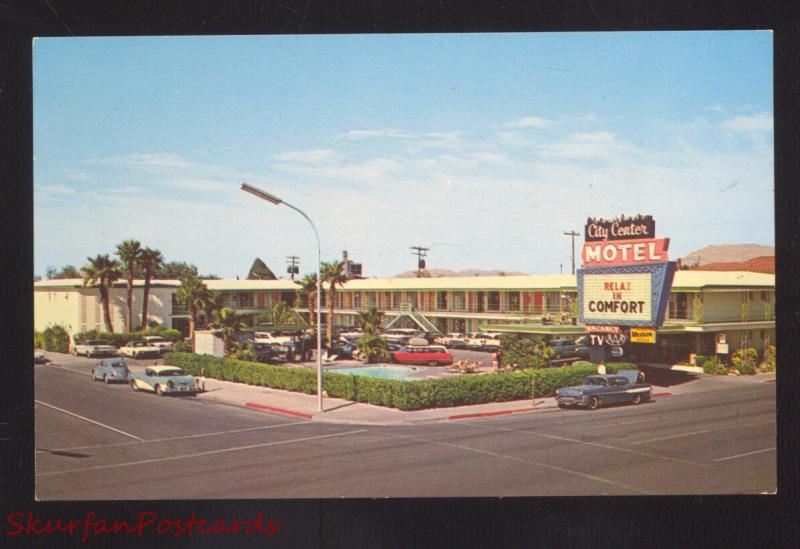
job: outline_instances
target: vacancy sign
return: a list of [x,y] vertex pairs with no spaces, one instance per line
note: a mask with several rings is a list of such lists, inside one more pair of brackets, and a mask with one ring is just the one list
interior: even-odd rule
[[651,273],[631,274],[609,273],[597,274],[583,273],[583,316],[592,320],[613,321],[631,321],[650,322],[652,315],[651,306],[652,280]]

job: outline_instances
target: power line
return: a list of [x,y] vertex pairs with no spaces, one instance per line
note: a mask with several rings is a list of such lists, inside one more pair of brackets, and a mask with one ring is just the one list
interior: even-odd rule
[[572,261],[572,274],[575,275],[575,237],[580,235],[579,233],[574,231],[564,231],[563,235],[571,236]]
[[287,264],[289,264],[287,271],[290,275],[292,280],[294,280],[294,276],[299,273],[299,256],[286,256]]
[[417,278],[421,278],[421,270],[425,267],[425,263],[424,259],[426,256],[426,252],[430,250],[427,248],[418,246],[414,246],[409,249],[415,250],[414,255],[417,255],[418,259]]

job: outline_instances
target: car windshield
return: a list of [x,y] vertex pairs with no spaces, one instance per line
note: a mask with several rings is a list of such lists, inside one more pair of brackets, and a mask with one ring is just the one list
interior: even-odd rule
[[165,339],[159,336],[151,336],[147,338],[147,341],[154,342],[161,342],[165,341]]
[[607,385],[606,378],[589,376],[584,379],[584,385],[593,385],[598,386]]
[[107,345],[107,342],[106,342],[102,340],[90,340],[86,341],[87,346],[88,345]]
[[118,363],[114,363],[110,364],[111,367],[117,369],[117,368],[121,368],[126,369],[127,367],[127,365],[123,362],[116,362]]
[[170,370],[165,370],[159,373],[160,376],[168,377],[173,376],[182,376],[186,374],[180,369],[172,369]]

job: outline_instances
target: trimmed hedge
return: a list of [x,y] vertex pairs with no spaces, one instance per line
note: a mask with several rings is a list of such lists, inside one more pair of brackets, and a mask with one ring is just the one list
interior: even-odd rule
[[162,326],[134,332],[123,332],[117,333],[101,332],[97,330],[92,330],[75,334],[73,338],[76,345],[86,341],[95,339],[105,341],[112,345],[119,347],[134,339],[140,339],[144,336],[160,336],[169,341],[176,342],[182,340],[182,336],[179,330],[166,328]]
[[[531,398],[532,382],[536,397],[553,395],[558,388],[580,384],[584,377],[596,372],[595,365],[583,363],[579,365],[559,368],[529,370],[516,372],[412,381],[389,380],[349,374],[338,374],[332,371],[326,372],[323,378],[323,389],[332,397],[405,410],[414,410],[526,399]],[[224,359],[205,355],[172,352],[165,355],[164,363],[180,367],[190,374],[199,376],[202,368],[207,377],[316,395],[317,371],[309,369],[242,361],[228,358]],[[607,363],[607,373],[612,374],[622,369],[638,369],[633,363]]]
[[34,341],[35,345],[42,345],[39,348],[49,351],[64,353],[69,353],[69,337],[68,333],[64,327],[60,325],[48,326],[40,335],[35,335]]

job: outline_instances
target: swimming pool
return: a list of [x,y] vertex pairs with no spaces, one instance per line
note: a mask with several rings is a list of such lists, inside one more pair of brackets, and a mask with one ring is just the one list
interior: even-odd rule
[[327,372],[347,375],[351,374],[364,376],[407,381],[414,381],[418,379],[409,376],[419,373],[422,369],[417,367],[388,365],[377,365],[373,366],[350,368],[331,369]]

